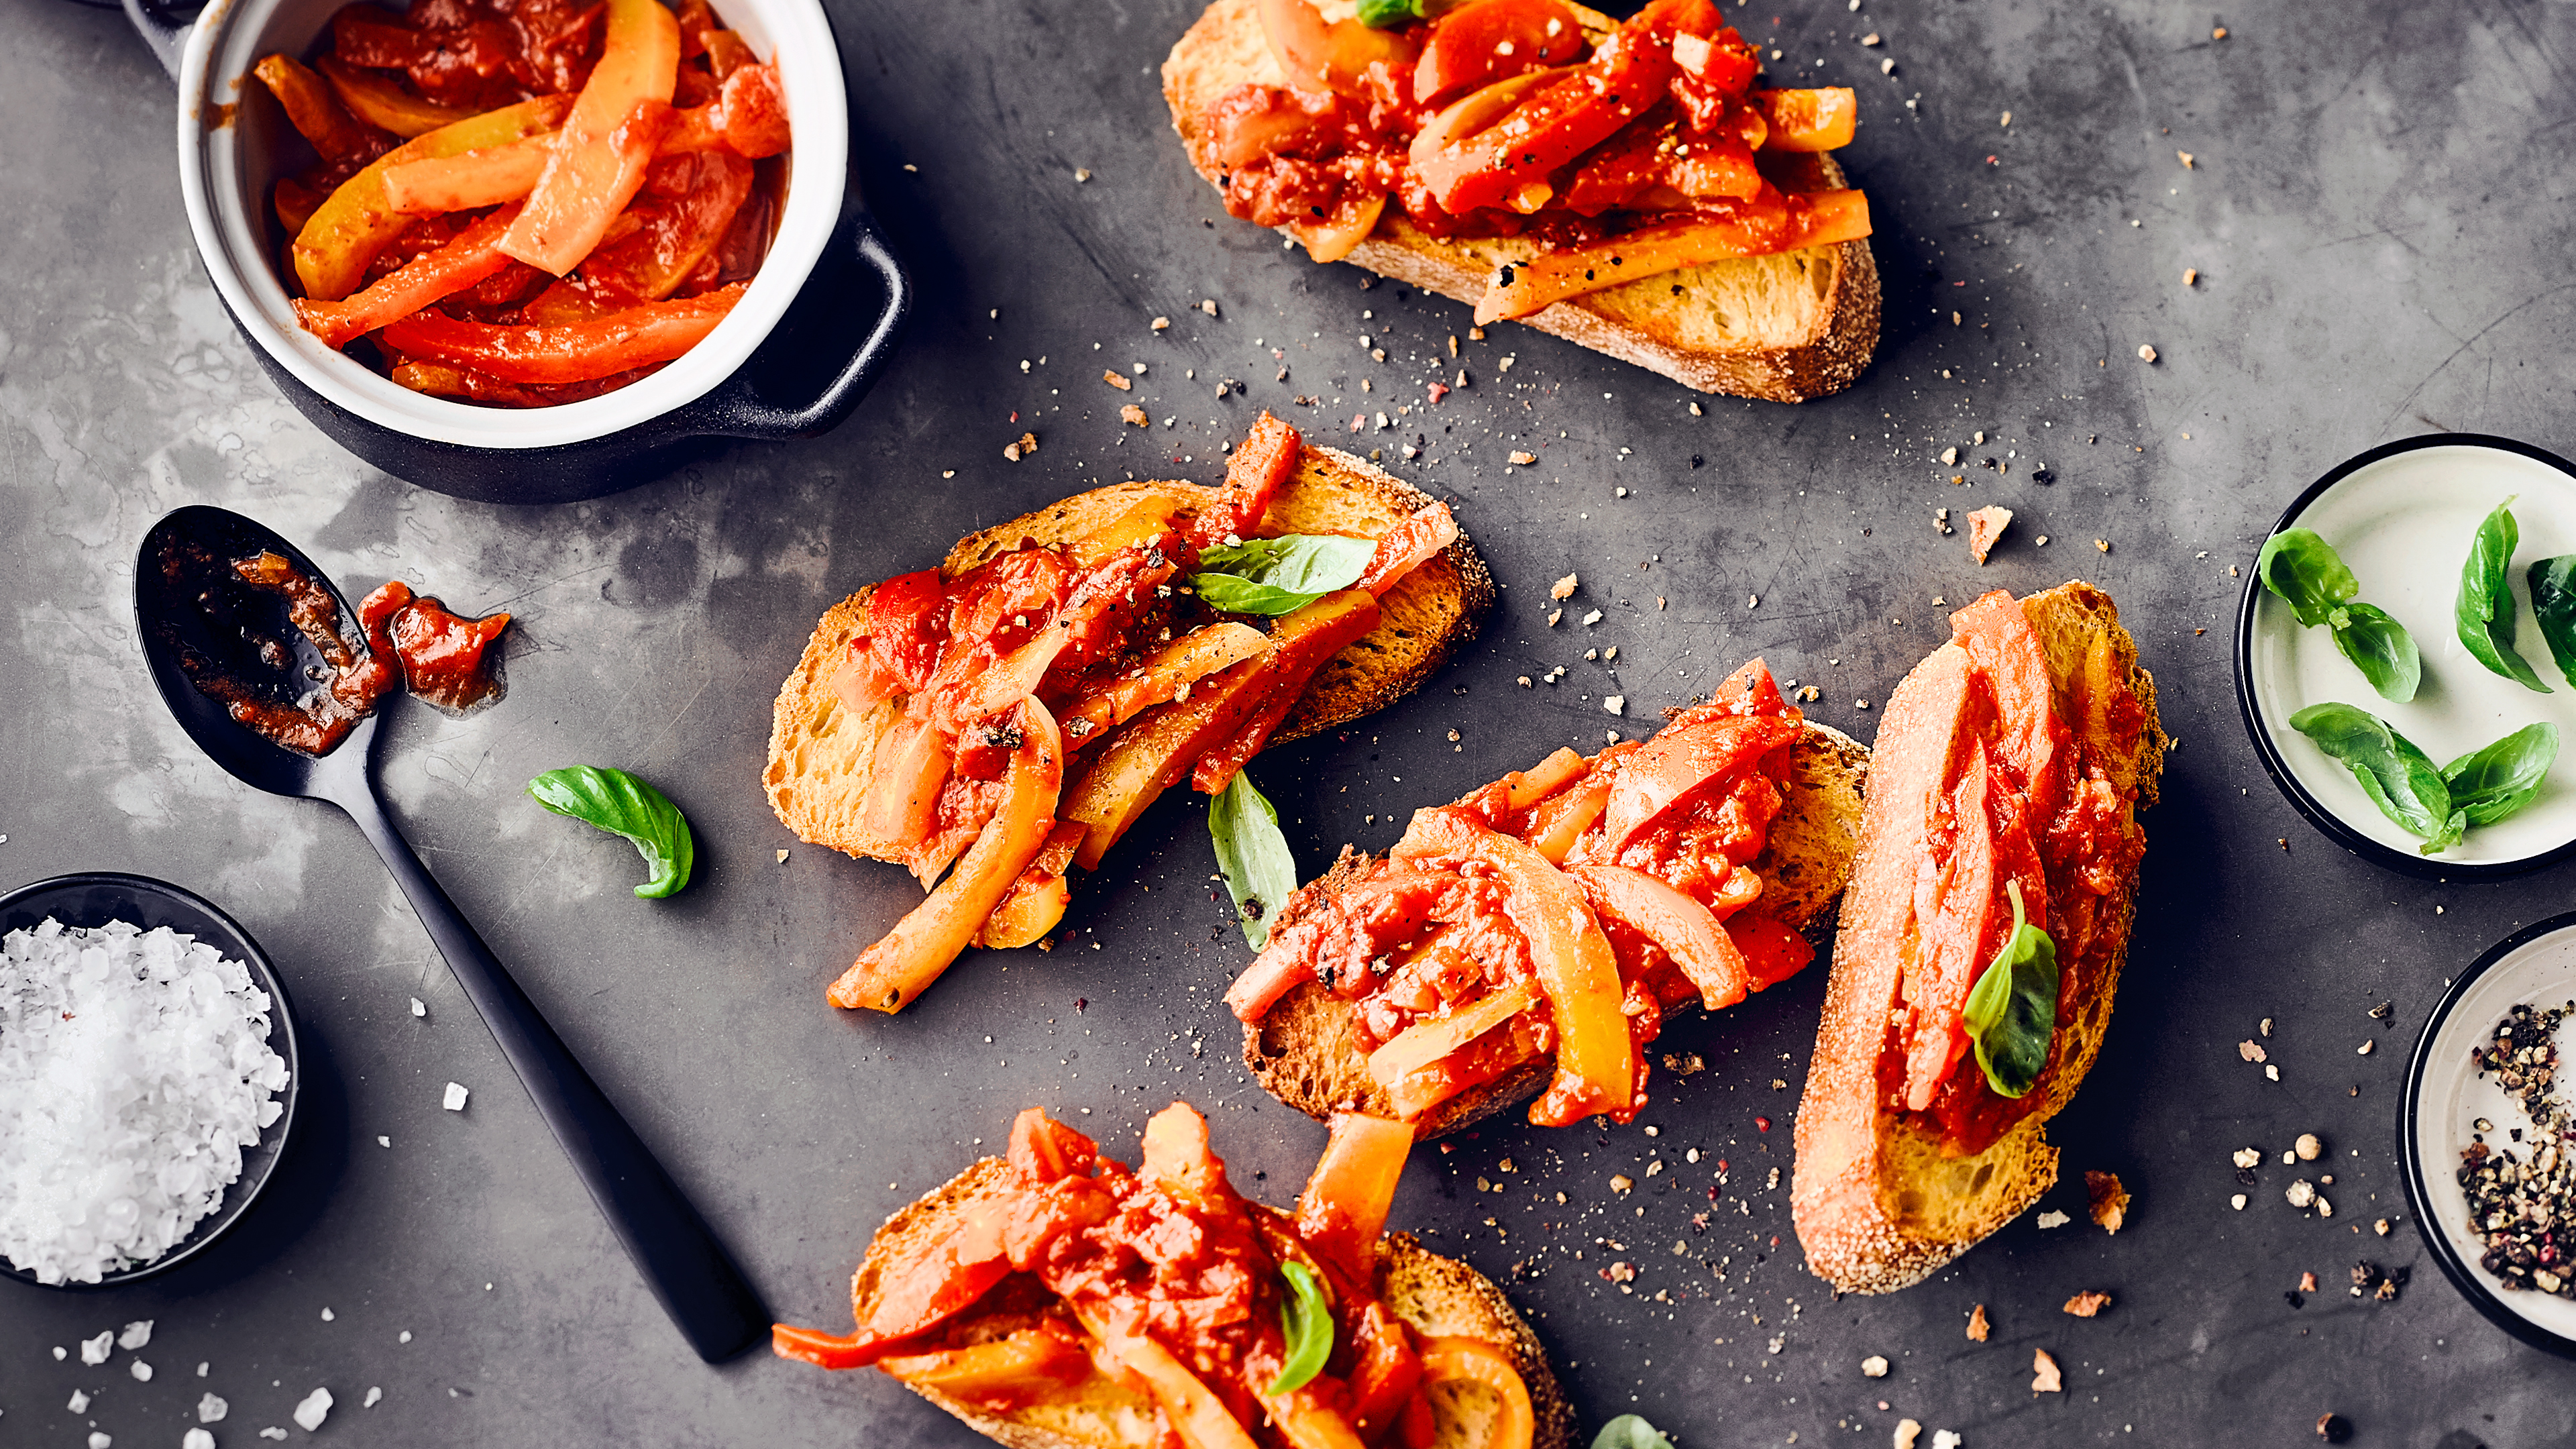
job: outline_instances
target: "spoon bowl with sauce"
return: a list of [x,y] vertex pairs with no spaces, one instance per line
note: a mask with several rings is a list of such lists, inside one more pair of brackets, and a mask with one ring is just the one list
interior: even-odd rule
[[[381,590],[354,611],[325,574],[287,540],[249,518],[219,508],[190,505],[160,519],[142,541],[135,578],[138,633],[159,694],[192,740],[236,779],[271,794],[327,801],[343,809],[377,850],[651,1290],[702,1358],[718,1363],[767,1338],[770,1318],[749,1282],[682,1192],[418,859],[384,808],[376,779],[381,733],[376,705],[402,683],[392,635],[409,592]],[[444,643],[420,656],[455,661],[454,632],[433,619],[425,626]]]

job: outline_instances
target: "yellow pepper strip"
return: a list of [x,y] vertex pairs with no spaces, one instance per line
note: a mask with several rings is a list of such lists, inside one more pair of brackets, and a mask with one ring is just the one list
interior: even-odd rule
[[1481,1340],[1459,1337],[1424,1338],[1419,1347],[1423,1391],[1442,1381],[1463,1380],[1489,1387],[1501,1400],[1484,1443],[1471,1449],[1531,1449],[1535,1431],[1535,1412],[1527,1387],[1505,1351]]
[[525,207],[500,245],[504,252],[559,277],[576,268],[599,243],[608,226],[641,187],[669,113],[679,58],[679,22],[658,0],[608,0],[604,48]]
[[307,298],[336,302],[357,290],[376,255],[409,225],[413,218],[394,210],[386,197],[381,173],[404,161],[461,154],[466,151],[506,144],[559,126],[573,102],[565,96],[543,97],[486,113],[422,135],[387,153],[342,184],[310,217],[292,244],[294,266]]
[[332,56],[323,56],[315,64],[342,105],[363,122],[407,139],[471,118],[475,112],[427,101],[380,77],[348,65]]

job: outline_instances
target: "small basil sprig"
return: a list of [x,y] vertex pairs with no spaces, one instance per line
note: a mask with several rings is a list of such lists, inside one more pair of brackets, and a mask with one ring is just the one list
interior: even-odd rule
[[2531,724],[2443,767],[2442,772],[2453,809],[2464,815],[2467,826],[2488,825],[2514,814],[2535,799],[2559,749],[2559,733],[2554,723],[2542,722]]
[[1429,8],[1426,0],[1358,0],[1357,15],[1362,24],[1371,28],[1384,29],[1395,28],[1427,16]]
[[2358,581],[2330,544],[2312,530],[2301,527],[2284,530],[2267,540],[2256,567],[2264,586],[2289,604],[2303,626],[2328,625],[2339,650],[2355,664],[2382,697],[2397,702],[2411,701],[2420,683],[2421,666],[2418,648],[2404,627],[2378,607],[2357,601]]
[[2426,840],[2419,853],[2431,855],[2456,843],[2468,822],[2464,813],[2454,807],[2448,782],[2421,750],[2372,714],[2348,704],[2329,702],[2306,707],[2291,716],[2290,725],[2313,740],[2324,752],[2345,765],[2384,815],[2412,834]]
[[1272,1398],[1289,1394],[1313,1380],[1323,1370],[1332,1350],[1335,1328],[1331,1309],[1311,1270],[1301,1263],[1291,1261],[1281,1266],[1281,1274],[1289,1290],[1281,1305],[1281,1323],[1286,1346],[1281,1371],[1266,1391]]
[[2481,522],[2464,566],[2455,603],[2455,623],[2458,637],[2471,654],[2494,673],[2512,679],[2537,692],[2550,692],[2529,663],[2515,650],[2516,609],[2509,583],[2508,566],[2519,540],[2518,526],[2509,508],[2514,500],[2509,497]]
[[688,884],[694,857],[692,833],[682,812],[656,788],[625,770],[575,765],[545,772],[530,781],[526,792],[547,809],[626,838],[637,847],[652,877],[633,889],[638,897],[663,899]]
[[1191,575],[1190,584],[1210,607],[1226,612],[1273,616],[1288,614],[1329,592],[1349,587],[1359,579],[1378,548],[1374,540],[1331,535],[1292,535],[1276,538],[1258,538],[1202,551],[1199,572]]
[[1593,1440],[1591,1449],[1673,1449],[1670,1439],[1643,1417],[1630,1413],[1616,1416],[1607,1422]]
[[2536,619],[2556,663],[2571,684],[2576,684],[2576,555],[2565,555],[2535,561],[2526,574]]
[[2043,930],[2027,922],[2017,881],[2006,881],[2015,926],[2001,949],[1971,990],[1963,1013],[1964,1025],[1974,1043],[1977,1061],[1990,1086],[2001,1096],[2017,1099],[2029,1093],[2045,1065],[2054,1028],[2060,977],[2053,941]]
[[1276,819],[1275,810],[1251,782],[1247,771],[1239,769],[1225,789],[1210,797],[1208,821],[1218,864],[1236,905],[1247,943],[1257,952],[1266,944],[1270,918],[1298,887],[1295,861]]

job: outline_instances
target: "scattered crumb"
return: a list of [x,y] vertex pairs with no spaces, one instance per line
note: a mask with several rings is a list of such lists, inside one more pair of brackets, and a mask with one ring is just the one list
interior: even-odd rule
[[1131,403],[1121,407],[1120,414],[1122,421],[1133,426],[1144,427],[1149,426],[1150,420],[1144,409],[1139,405]]
[[1573,572],[1553,582],[1549,592],[1552,599],[1561,601],[1570,598],[1579,586],[1579,576]]
[[1624,695],[1611,695],[1605,697],[1602,703],[1605,711],[1617,716],[1624,716]]
[[417,1018],[425,1018],[427,1011],[425,1004],[418,997],[412,997],[409,1002],[411,1015]]
[[2152,345],[2142,344],[2138,350],[2138,355],[2141,360],[2151,364],[2155,363],[2158,359],[2158,353]]
[[200,1424],[218,1422],[224,1419],[228,1413],[228,1402],[212,1392],[203,1394],[196,1408],[197,1417]]
[[215,1449],[216,1442],[213,1436],[205,1429],[191,1426],[183,1435],[182,1449]]
[[2094,542],[2095,546],[2100,553],[2107,554],[2111,552],[2111,545],[2104,539],[2096,538]]
[[2084,1175],[2090,1201],[2091,1219],[2109,1234],[2116,1234],[2124,1224],[2125,1212],[2132,1199],[2115,1173],[2088,1171]]
[[1507,461],[1515,465],[1526,466],[1534,464],[1538,460],[1535,454],[1522,450],[1512,450],[1507,456]]
[[1159,333],[1168,330],[1171,324],[1168,316],[1156,316],[1150,323],[1151,330]]
[[2266,1058],[2266,1049],[2258,1042],[2251,1039],[2240,1041],[2238,1048],[2241,1059],[2248,1062],[2263,1062]]
[[2062,1382],[2059,1368],[2052,1356],[2044,1349],[2034,1349],[2032,1390],[2033,1394],[2062,1392]]
[[[1932,1449],[1959,1449],[1963,1442],[1962,1437],[1955,1431],[1944,1429],[1934,1431]],[[1893,66],[1891,60],[1888,65]]]
[[2226,27],[2221,26],[2213,28],[2212,37],[2214,41],[2222,41],[2227,38],[2229,32]]
[[2186,170],[2195,169],[2195,158],[2193,154],[2187,151],[2178,150],[2176,155]]
[[149,1382],[153,1375],[152,1365],[145,1361],[137,1359],[130,1363],[129,1372],[137,1382]]
[[130,1351],[140,1349],[148,1345],[153,1329],[154,1320],[140,1320],[126,1323],[116,1338],[117,1346]]
[[318,1387],[296,1405],[291,1414],[297,1425],[309,1433],[319,1429],[333,1405],[333,1397],[327,1388]]
[[789,856],[789,851],[785,849],[779,849],[774,852],[776,863],[782,864],[786,862]]
[[2260,1148],[2248,1147],[2237,1150],[2231,1157],[2235,1166],[2241,1169],[2250,1169],[2260,1165],[2262,1158]]
[[104,1364],[109,1358],[114,1340],[114,1331],[103,1331],[91,1339],[82,1341],[80,1345],[80,1356],[84,1365],[93,1366]]
[[2320,1139],[2314,1133],[2303,1133],[2296,1139],[2293,1150],[2296,1158],[2301,1161],[2315,1161],[2323,1154],[2323,1147]]
[[362,1402],[362,1408],[372,1408],[384,1398],[382,1387],[370,1386]]
[[1113,388],[1122,391],[1132,390],[1133,385],[1132,380],[1127,376],[1112,369],[1106,369],[1102,376],[1102,381]]
[[2293,1207],[2304,1209],[2313,1205],[2319,1200],[2314,1184],[2305,1179],[2300,1179],[2293,1182],[2284,1192],[2285,1200]]
[[2072,1220],[2066,1212],[2055,1210],[2048,1210],[2038,1214],[2037,1225],[2042,1231],[2062,1226]]
[[1904,1418],[1897,1424],[1892,1437],[1892,1449],[1915,1449],[1922,1427],[1916,1419]]
[[2248,1195],[2241,1193],[2231,1195],[2230,1204],[2232,1209],[2240,1212],[2244,1210],[2248,1202]]
[[1982,566],[2014,517],[2013,511],[2000,505],[1990,505],[1968,512],[1967,517],[1970,527],[1969,544],[1973,558]]
[[2196,268],[2186,268],[2183,278],[2183,284],[2186,288],[2195,287],[2199,274]]
[[1889,1362],[1884,1356],[1873,1355],[1864,1359],[1861,1364],[1861,1371],[1866,1378],[1876,1379],[1886,1377],[1889,1371]]
[[1984,1304],[1980,1303],[1973,1307],[1966,1329],[1966,1337],[1971,1341],[1984,1342],[1988,1339],[1990,1327]]
[[2107,1293],[2091,1290],[2084,1290],[2071,1297],[2063,1306],[2063,1312],[2081,1318],[2093,1318],[2112,1303],[2112,1297]]
[[2314,1273],[2310,1271],[2302,1273],[2297,1291],[2304,1294],[2312,1294],[2318,1291],[2318,1284]]
[[1021,438],[1005,447],[1002,453],[1006,461],[1016,462],[1037,450],[1038,441],[1034,432],[1024,432]]

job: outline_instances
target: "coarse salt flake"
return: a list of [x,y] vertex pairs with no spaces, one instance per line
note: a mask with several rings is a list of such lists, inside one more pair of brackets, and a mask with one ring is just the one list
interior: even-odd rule
[[196,1408],[197,1420],[202,1424],[222,1421],[228,1414],[228,1402],[221,1397],[210,1392],[203,1394]]
[[117,1345],[130,1351],[141,1349],[149,1344],[153,1327],[154,1320],[141,1320],[127,1323],[118,1335]]
[[182,1449],[216,1449],[216,1441],[210,1432],[200,1427],[190,1427],[183,1436]]
[[469,1094],[468,1088],[452,1081],[445,1085],[442,1104],[445,1110],[459,1113],[465,1109]]
[[292,1414],[295,1423],[308,1432],[316,1431],[323,1423],[333,1405],[333,1397],[327,1388],[318,1387],[297,1404]]
[[384,1398],[382,1387],[371,1386],[362,1400],[362,1408],[372,1408]]

